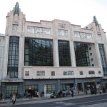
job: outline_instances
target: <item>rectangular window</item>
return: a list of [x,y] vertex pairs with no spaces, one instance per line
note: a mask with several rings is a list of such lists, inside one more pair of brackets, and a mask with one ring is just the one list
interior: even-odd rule
[[83,75],[83,71],[80,71],[80,75]]
[[74,31],[74,35],[75,37],[80,38],[80,33],[78,31]]
[[17,78],[18,76],[18,70],[19,56],[19,37],[15,36],[10,36],[9,41],[9,48],[8,57],[8,61],[7,74],[10,78]]
[[14,84],[9,85],[8,83],[6,86],[6,92],[5,90],[6,94],[5,92],[6,97],[10,98],[10,95],[13,93],[18,93],[18,86]]
[[18,27],[18,24],[13,24],[12,26],[12,30],[15,31],[17,31]]
[[78,38],[84,39],[88,39],[92,38],[92,34],[90,33],[81,32],[77,31],[74,31],[74,36]]
[[29,71],[25,71],[25,76],[29,76]]
[[55,85],[53,84],[48,84],[47,83],[46,88],[47,93],[50,93],[55,92]]
[[37,71],[37,76],[45,76],[45,71]]
[[59,65],[62,66],[71,66],[71,59],[70,56],[71,58],[70,54],[70,50],[69,41],[59,40],[58,43],[59,57]]
[[98,44],[100,53],[101,60],[102,66],[104,73],[105,76],[107,76],[107,63],[105,51],[104,46],[104,44]]
[[28,26],[27,28],[27,32],[30,33],[34,33],[34,27],[32,26]]
[[80,32],[80,35],[81,39],[85,39],[86,37],[85,33],[84,32]]
[[58,35],[61,36],[67,36],[68,34],[68,30],[58,29]]
[[98,74],[101,74],[101,71],[98,71]]
[[35,27],[35,34],[40,34],[44,31],[41,30],[44,30],[40,27]]
[[51,30],[52,29],[43,27],[31,26],[27,26],[27,31],[28,33],[39,34],[43,34],[50,35],[51,34]]
[[63,75],[74,75],[74,71],[65,71],[64,70]]
[[86,33],[86,35],[87,39],[88,39],[92,38],[92,34],[90,33]]
[[67,75],[67,71],[65,71],[64,70],[63,75]]
[[89,53],[89,48],[90,44],[81,42],[75,42],[74,45],[75,49],[76,63],[77,66],[91,66],[90,62]]
[[95,74],[95,72],[93,71],[89,71],[89,74]]
[[51,33],[51,29],[49,28],[43,28],[43,34],[50,35]]
[[51,76],[55,76],[55,71],[51,71]]
[[30,38],[25,38],[25,42],[24,55],[24,62],[25,66],[53,66],[53,42],[52,40],[44,39]]

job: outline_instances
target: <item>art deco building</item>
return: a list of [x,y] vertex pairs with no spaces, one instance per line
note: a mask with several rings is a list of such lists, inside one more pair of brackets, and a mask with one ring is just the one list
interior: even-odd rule
[[0,91],[5,97],[9,97],[13,93],[18,93],[16,94],[22,96],[31,90],[34,92],[37,90],[40,92],[44,93],[45,96],[54,91],[63,90],[68,90],[73,87],[79,90],[79,92],[84,92],[88,88],[92,86],[97,87],[102,83],[107,89],[106,75],[107,77],[107,44],[106,35],[100,24],[98,22],[94,15],[93,20],[90,24],[83,28],[82,29],[80,25],[76,25],[66,21],[56,19],[51,21],[47,21],[41,20],[40,22],[26,21],[25,15],[21,11],[17,2],[15,6],[7,15],[6,20],[7,18],[5,36],[0,36]]

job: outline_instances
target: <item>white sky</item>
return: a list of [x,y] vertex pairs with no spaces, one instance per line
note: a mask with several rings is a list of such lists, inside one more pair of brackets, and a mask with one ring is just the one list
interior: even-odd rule
[[15,5],[16,2],[19,2],[19,7],[20,5],[21,10],[26,16],[26,20],[28,21],[32,21],[39,22],[41,20],[48,20],[50,21],[54,19],[59,19],[68,21],[73,24],[81,25],[83,27],[87,25],[93,21],[93,16],[96,16],[98,21],[102,26],[106,33],[107,31],[107,0],[1,0],[0,3],[0,25],[1,25],[0,29],[0,33],[5,33],[6,21],[6,16],[9,11],[12,10]]

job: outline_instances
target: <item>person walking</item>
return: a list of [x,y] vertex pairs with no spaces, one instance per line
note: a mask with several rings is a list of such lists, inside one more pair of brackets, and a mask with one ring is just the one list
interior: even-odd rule
[[12,103],[15,104],[16,100],[16,96],[17,95],[13,94],[12,99]]
[[72,94],[71,95],[73,98],[74,96],[74,89],[71,89]]
[[73,98],[74,96],[74,88],[73,86],[70,90],[70,93]]

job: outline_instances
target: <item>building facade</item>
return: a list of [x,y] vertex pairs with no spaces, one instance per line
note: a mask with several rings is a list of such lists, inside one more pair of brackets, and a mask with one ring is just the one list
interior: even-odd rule
[[17,2],[14,9],[7,14],[6,31],[4,36],[0,36],[0,89],[3,96],[8,97],[13,93],[16,93],[21,96],[25,95],[28,91],[32,90],[32,94],[37,90],[42,93],[46,96],[50,93],[54,91],[64,90],[68,90],[73,87],[76,87],[79,91],[84,92],[87,88],[93,86],[91,85],[97,86],[103,82],[106,89],[107,63],[107,47],[106,49],[107,44],[106,35],[101,26],[97,21],[96,17],[93,17],[93,22],[82,29],[80,25],[76,25],[69,23],[71,22],[56,19],[52,21],[46,21],[42,20],[39,22],[26,21],[25,15],[21,11]]

